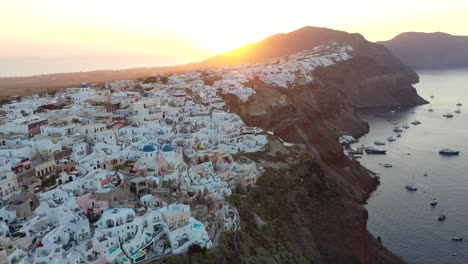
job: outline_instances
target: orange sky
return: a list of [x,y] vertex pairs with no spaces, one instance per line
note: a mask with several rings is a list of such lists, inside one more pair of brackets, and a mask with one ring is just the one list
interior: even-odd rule
[[297,0],[281,1],[265,1],[239,0],[235,1],[209,0],[188,1],[124,0],[0,0],[0,56],[67,56],[124,54],[129,55],[156,55],[163,54],[181,58],[187,62],[201,60],[218,53],[228,51],[248,43],[258,41],[275,33],[291,31],[307,25],[320,26],[360,33],[370,40],[385,40],[405,31],[419,31],[428,32],[441,31],[461,35],[468,35],[468,1],[464,0],[416,0],[412,1],[395,0],[386,2],[370,0],[350,1],[301,1]]

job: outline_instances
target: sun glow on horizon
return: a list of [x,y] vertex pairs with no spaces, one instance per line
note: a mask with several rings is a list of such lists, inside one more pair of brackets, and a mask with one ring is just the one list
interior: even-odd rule
[[297,0],[273,2],[239,0],[235,2],[210,0],[190,1],[179,0],[162,2],[149,0],[125,1],[121,0],[79,1],[46,0],[40,1],[16,0],[12,1],[1,0],[3,4],[0,10],[0,20],[2,27],[0,34],[0,56],[66,56],[111,54],[166,55],[188,62],[201,60],[219,53],[224,53],[247,44],[259,41],[273,34],[289,32],[307,25],[325,27],[363,34],[368,39],[373,41],[389,39],[404,31],[443,31],[453,34],[468,35],[468,30],[461,21],[465,18],[464,10],[468,10],[468,1],[454,0],[445,1],[425,0],[408,1],[396,0],[390,4],[369,0],[360,1],[358,5],[354,2],[346,1],[335,1],[331,3],[323,1],[301,1]]

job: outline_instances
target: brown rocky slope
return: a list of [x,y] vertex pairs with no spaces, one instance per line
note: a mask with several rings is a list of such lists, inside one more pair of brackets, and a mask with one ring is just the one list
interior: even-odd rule
[[[248,125],[262,127],[287,142],[302,144],[303,148],[286,148],[272,139],[272,144],[276,146],[267,153],[250,156],[266,168],[265,174],[259,179],[257,188],[248,193],[236,193],[231,200],[240,210],[242,222],[242,231],[225,235],[220,245],[203,256],[194,255],[194,262],[219,263],[405,263],[402,259],[387,251],[367,230],[367,212],[363,205],[379,181],[356,162],[345,157],[337,141],[338,135],[344,133],[359,136],[368,131],[367,125],[356,116],[355,111],[360,108],[382,106],[406,106],[426,103],[417,94],[412,84],[418,81],[418,76],[394,57],[382,46],[368,42],[359,35],[333,32],[328,38],[322,38],[313,45],[319,45],[332,41],[349,43],[354,49],[352,59],[332,66],[316,69],[313,74],[315,82],[308,84],[297,82],[295,86],[287,89],[271,87],[256,79],[249,84],[258,92],[245,103],[239,102],[235,96],[224,95],[232,112],[238,113]],[[328,29],[306,28],[300,30],[302,34],[316,34]],[[185,255],[169,259],[174,263],[187,260]],[[256,221],[257,217],[263,220],[266,224]]]

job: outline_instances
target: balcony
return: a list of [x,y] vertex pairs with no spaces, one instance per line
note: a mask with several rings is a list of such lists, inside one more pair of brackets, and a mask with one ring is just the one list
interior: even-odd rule
[[134,218],[135,217],[130,215],[129,216],[128,215],[126,219],[127,223],[133,222]]

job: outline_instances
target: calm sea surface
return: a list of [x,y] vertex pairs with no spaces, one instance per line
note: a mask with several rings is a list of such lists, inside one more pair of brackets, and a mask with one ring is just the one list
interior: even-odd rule
[[[359,161],[367,168],[380,174],[381,184],[366,206],[369,212],[368,228],[376,236],[381,236],[383,244],[410,263],[421,264],[468,263],[468,69],[461,70],[429,71],[419,71],[420,83],[416,85],[419,94],[432,103],[435,112],[429,112],[430,104],[398,111],[393,114],[388,111],[384,114],[362,113],[361,117],[370,123],[370,132],[360,139],[359,145],[373,145],[375,140],[386,141],[386,146],[376,146],[387,150],[387,155],[366,155]],[[462,151],[459,156],[448,157],[439,155],[438,151],[444,148],[450,148]],[[411,127],[402,133],[399,139],[392,130],[395,126],[390,121],[396,121],[400,127],[407,124]],[[461,113],[456,115],[451,119],[443,118],[443,114],[450,110],[453,114],[460,99],[464,105],[460,107]],[[418,188],[417,192],[410,192],[405,189],[405,185],[412,182],[413,174]],[[461,242],[450,241],[454,234],[465,236],[465,241]],[[438,206],[431,207],[430,203],[433,197],[439,200]],[[444,222],[438,222],[438,216],[443,213],[448,217]],[[390,143],[386,140],[390,136],[396,137],[397,141]],[[380,165],[386,163],[392,164],[393,168],[385,168]],[[409,123],[417,119],[421,124],[416,126]],[[425,171],[428,175],[424,176]]]
[[116,70],[140,67],[150,67],[181,64],[186,62],[182,58],[167,56],[137,55],[133,56],[130,55],[126,56],[79,56],[57,57],[0,57],[0,77],[9,77],[28,76],[44,74],[70,72],[78,72],[100,70]]

